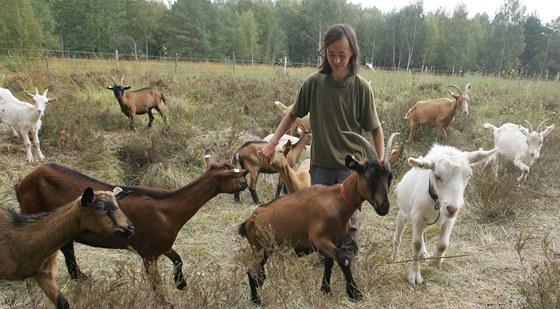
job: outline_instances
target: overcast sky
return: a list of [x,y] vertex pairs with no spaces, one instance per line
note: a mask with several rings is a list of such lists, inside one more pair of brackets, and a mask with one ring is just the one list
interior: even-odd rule
[[[423,0],[423,6],[425,11],[432,12],[439,8],[444,8],[446,12],[451,13],[458,4],[465,3],[470,18],[479,13],[487,13],[492,18],[506,0],[472,0],[468,1],[456,0]],[[544,25],[560,15],[560,1],[556,0],[527,0],[525,1],[520,1],[526,8],[526,16],[536,11]],[[395,9],[397,10],[414,2],[413,0],[384,0],[380,1],[368,0],[349,0],[349,2],[362,4],[362,7],[376,7],[385,13]]]

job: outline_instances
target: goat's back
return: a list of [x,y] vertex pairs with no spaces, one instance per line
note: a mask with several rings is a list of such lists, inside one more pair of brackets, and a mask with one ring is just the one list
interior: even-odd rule
[[42,212],[49,212],[61,206],[69,203],[81,195],[88,186],[95,190],[113,190],[114,186],[97,180],[59,164],[50,163],[41,165],[16,184],[16,194],[22,213],[31,214]]
[[406,115],[406,119],[410,119],[414,121],[420,121],[418,122],[426,121],[426,119],[435,119],[439,116],[444,115],[446,111],[451,111],[453,106],[454,100],[447,98],[440,98],[438,99],[432,99],[417,101],[415,105],[408,111]]

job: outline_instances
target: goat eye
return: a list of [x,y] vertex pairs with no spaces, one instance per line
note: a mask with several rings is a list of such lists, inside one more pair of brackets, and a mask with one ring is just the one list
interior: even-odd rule
[[442,181],[442,179],[440,175],[438,175],[434,174],[434,177],[436,181]]

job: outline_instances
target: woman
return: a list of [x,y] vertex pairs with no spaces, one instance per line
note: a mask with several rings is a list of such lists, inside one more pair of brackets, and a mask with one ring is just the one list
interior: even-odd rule
[[[311,166],[310,171],[312,184],[334,185],[343,182],[353,172],[345,166],[344,157],[349,154],[354,156],[358,159],[364,159],[364,153],[361,145],[342,135],[340,131],[351,131],[360,134],[364,131],[371,132],[379,161],[383,161],[384,149],[384,135],[375,109],[373,93],[368,81],[357,74],[360,66],[360,53],[354,28],[344,24],[337,24],[330,27],[325,35],[320,55],[323,59],[318,71],[310,75],[304,82],[300,89],[295,103],[290,112],[285,115],[268,144],[262,149],[261,158],[269,163],[275,155],[275,148],[282,135],[286,133],[296,118],[303,117],[309,113],[313,142],[311,146]],[[357,210],[352,218],[352,227],[348,235],[350,241],[351,251],[358,252],[357,232],[361,223],[361,212]]]

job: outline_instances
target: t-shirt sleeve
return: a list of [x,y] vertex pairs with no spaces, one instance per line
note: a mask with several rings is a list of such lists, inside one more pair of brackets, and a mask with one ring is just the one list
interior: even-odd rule
[[380,123],[376,109],[374,98],[374,94],[369,82],[365,81],[365,79],[360,79],[361,88],[360,92],[361,96],[362,109],[361,114],[361,125],[363,130],[367,132],[379,127]]

